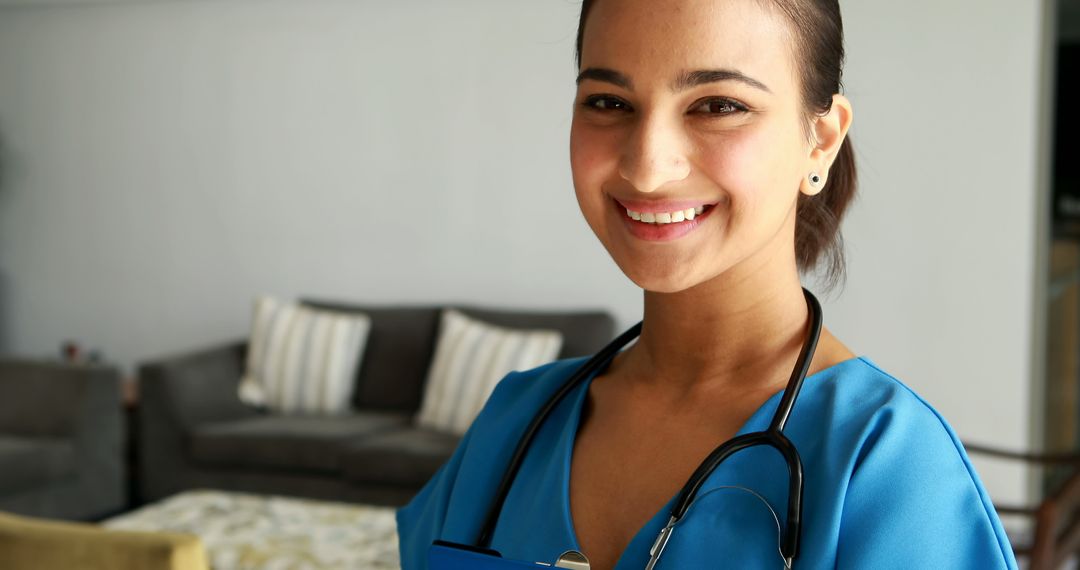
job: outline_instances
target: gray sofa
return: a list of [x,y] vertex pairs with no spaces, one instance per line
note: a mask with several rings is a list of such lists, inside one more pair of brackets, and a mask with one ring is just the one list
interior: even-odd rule
[[[143,364],[139,367],[138,456],[139,499],[148,502],[191,488],[210,488],[400,506],[409,500],[451,455],[459,440],[453,435],[416,427],[412,420],[420,406],[427,372],[434,351],[441,306],[359,306],[304,299],[304,305],[342,311],[362,311],[372,317],[372,327],[357,378],[352,413],[335,417],[275,415],[246,406],[237,398],[237,387],[245,362],[246,340],[239,340],[203,350]],[[559,358],[587,355],[604,346],[614,334],[614,319],[607,312],[526,312],[454,306],[469,316],[494,324],[517,328],[550,328],[562,331],[565,340]]]
[[76,366],[34,360],[8,358],[0,360],[0,510],[31,516],[80,520],[91,520],[117,513],[126,507],[126,480],[124,456],[125,434],[121,402],[120,374],[115,368],[104,366]]

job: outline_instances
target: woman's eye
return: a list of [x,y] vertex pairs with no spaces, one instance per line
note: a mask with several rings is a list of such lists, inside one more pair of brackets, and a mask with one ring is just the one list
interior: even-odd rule
[[746,107],[734,101],[727,99],[710,99],[702,102],[693,108],[694,112],[701,114],[723,116],[747,111]]
[[622,101],[616,98],[608,96],[594,96],[588,98],[583,102],[583,106],[588,109],[600,111],[620,111],[629,110],[629,105]]

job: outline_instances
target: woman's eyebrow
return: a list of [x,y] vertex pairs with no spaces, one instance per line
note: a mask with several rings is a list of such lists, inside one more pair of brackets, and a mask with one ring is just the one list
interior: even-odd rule
[[714,69],[712,70],[699,70],[683,73],[677,78],[672,87],[672,91],[680,91],[701,85],[710,83],[728,81],[737,81],[771,94],[770,89],[762,83],[736,70],[724,69]]
[[631,80],[621,73],[611,69],[605,68],[587,68],[580,73],[576,80],[576,84],[580,85],[585,80],[589,79],[597,81],[610,83],[622,88],[632,91],[633,89]]
[[[672,85],[672,91],[680,91],[705,84],[726,81],[737,81],[771,94],[770,89],[762,83],[736,70],[721,69],[689,71],[679,75]],[[609,83],[628,90],[633,91],[632,81],[622,73],[608,68],[593,68],[584,69],[577,77],[576,84],[580,85],[585,80],[592,80]]]

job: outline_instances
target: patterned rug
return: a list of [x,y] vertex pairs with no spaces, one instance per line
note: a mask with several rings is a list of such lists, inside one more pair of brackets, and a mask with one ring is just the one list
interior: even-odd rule
[[241,493],[200,490],[185,492],[102,522],[103,526],[116,529],[183,532],[197,535],[203,540],[213,570],[303,570],[344,569],[400,570],[394,509],[380,507]]

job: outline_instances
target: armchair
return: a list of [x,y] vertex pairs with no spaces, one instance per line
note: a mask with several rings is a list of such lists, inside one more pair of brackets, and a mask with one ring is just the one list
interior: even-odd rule
[[115,513],[125,507],[124,428],[121,406],[120,375],[115,368],[104,366],[79,366],[22,359],[0,359],[0,510],[31,516],[88,520]]
[[969,454],[1016,462],[1029,466],[1045,468],[1055,475],[1055,481],[1036,505],[1017,505],[995,504],[1000,515],[1012,515],[1031,519],[1033,523],[1033,534],[1031,540],[1012,545],[1018,560],[1026,560],[1028,570],[1049,570],[1065,567],[1068,562],[1080,555],[1080,453],[1030,453],[1011,451],[983,445],[964,443]]

